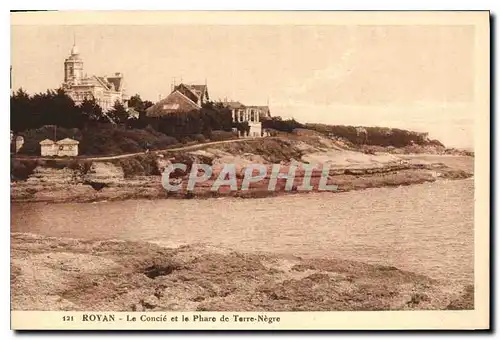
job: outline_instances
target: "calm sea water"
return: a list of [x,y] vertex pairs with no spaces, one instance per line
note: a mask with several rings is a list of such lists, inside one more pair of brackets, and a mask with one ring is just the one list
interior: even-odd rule
[[96,239],[117,239],[151,241],[172,245],[199,242],[228,247],[242,251],[266,251],[304,256],[336,257],[374,263],[385,264],[435,277],[468,282],[473,282],[474,239],[473,210],[473,179],[453,181],[446,181],[405,187],[373,189],[343,193],[316,193],[259,199],[158,200],[154,201],[138,200],[77,204],[53,204],[33,203],[12,205],[12,231],[36,233],[51,236]]

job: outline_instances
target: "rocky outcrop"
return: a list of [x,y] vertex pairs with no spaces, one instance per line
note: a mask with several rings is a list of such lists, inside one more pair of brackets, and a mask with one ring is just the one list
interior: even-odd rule
[[[228,143],[180,152],[152,153],[115,161],[87,161],[58,168],[53,164],[39,165],[26,181],[13,182],[11,186],[11,197],[12,201],[83,202],[99,200],[116,200],[134,198],[143,198],[152,199],[169,197],[174,198],[209,197],[224,195],[239,197],[262,197],[294,192],[300,192],[299,188],[304,180],[305,169],[299,166],[295,174],[295,181],[290,190],[286,190],[286,179],[277,180],[276,190],[267,190],[273,164],[280,164],[280,173],[288,173],[291,165],[303,163],[317,167],[312,174],[311,185],[317,190],[322,174],[322,168],[328,166],[330,170],[327,184],[339,186],[337,191],[346,191],[377,187],[407,185],[435,181],[441,178],[460,179],[472,176],[473,166],[462,168],[456,166],[462,162],[473,164],[473,158],[462,156],[435,156],[429,161],[423,156],[414,158],[381,152],[366,153],[343,148],[335,141],[318,135],[289,139],[273,139],[249,140],[236,143]],[[249,191],[232,191],[226,186],[214,192],[210,189],[226,163],[236,166],[237,184],[240,189],[246,168],[252,164],[263,164],[267,170],[267,175],[261,182],[251,184]],[[163,188],[160,173],[171,163],[182,163],[187,165],[187,173],[175,172],[178,181],[184,180],[183,189],[177,192],[168,192]],[[197,186],[193,192],[187,192],[185,184],[187,175],[193,163],[202,163],[211,165],[213,171],[211,179]]]
[[36,185],[68,185],[80,183],[82,179],[78,172],[71,169],[67,168],[60,169],[41,166],[37,166],[34,170],[33,174],[25,181],[29,184]]
[[83,182],[96,183],[100,183],[108,185],[111,184],[116,184],[124,181],[124,172],[122,168],[112,163],[108,162],[93,162],[89,170],[82,177]]

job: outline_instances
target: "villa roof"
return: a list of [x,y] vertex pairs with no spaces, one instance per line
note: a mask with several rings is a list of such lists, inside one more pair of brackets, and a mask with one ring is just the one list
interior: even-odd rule
[[187,85],[191,88],[192,92],[194,90],[198,96],[202,95],[203,94],[207,91],[207,86],[205,85]]
[[263,110],[269,110],[269,106],[251,106],[249,107],[257,108]]
[[[191,94],[199,100],[199,99],[204,97],[205,95],[208,99],[207,86],[208,85],[197,85],[181,83],[179,85],[175,86],[174,91],[179,90],[184,93],[187,97],[190,97],[190,93]],[[181,90],[184,89],[188,91],[188,93],[185,93]]]
[[96,81],[97,79],[98,84],[105,88],[109,90],[109,88],[107,84],[106,79],[104,77],[94,76],[93,77]]
[[201,107],[196,103],[179,91],[175,90],[165,98],[161,100],[146,110],[147,117],[159,117],[167,115],[174,113],[186,113],[195,110],[199,110]]
[[231,101],[227,102],[222,102],[222,104],[226,107],[228,107],[232,109],[243,108],[245,107],[245,105],[238,101]]
[[40,145],[52,145],[56,143],[52,140],[48,139],[45,139],[39,142]]
[[64,139],[57,141],[56,144],[63,145],[75,145],[79,144],[79,141],[69,138],[64,138]]

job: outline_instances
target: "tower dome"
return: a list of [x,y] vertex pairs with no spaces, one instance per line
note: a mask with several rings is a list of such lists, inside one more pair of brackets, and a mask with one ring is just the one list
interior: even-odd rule
[[78,55],[79,53],[78,46],[77,48],[76,44],[74,44],[71,50],[71,55]]

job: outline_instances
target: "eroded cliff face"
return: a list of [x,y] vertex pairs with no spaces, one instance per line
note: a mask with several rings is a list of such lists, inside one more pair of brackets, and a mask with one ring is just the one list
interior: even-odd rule
[[[377,187],[415,184],[434,181],[441,178],[457,179],[471,177],[472,173],[441,163],[440,160],[449,161],[453,156],[444,157],[436,156],[430,161],[424,157],[410,158],[383,152],[367,153],[345,148],[344,144],[319,136],[309,136],[289,139],[248,140],[197,149],[197,150],[156,153],[135,157],[106,161],[88,161],[63,167],[45,164],[37,166],[26,181],[14,181],[11,186],[11,197],[12,201],[83,202],[102,200],[115,200],[133,198],[145,198],[150,199],[172,197],[182,198],[203,197],[216,197],[222,195],[241,197],[258,197],[271,196],[287,192],[297,192],[304,179],[305,169],[299,166],[295,173],[295,180],[290,191],[285,190],[286,179],[277,181],[276,191],[267,190],[273,164],[280,164],[280,173],[288,173],[292,164],[307,164],[315,166],[311,179],[311,185],[317,190],[322,174],[321,170],[324,166],[329,168],[328,184],[338,185],[338,191],[346,191]],[[178,192],[167,192],[163,187],[161,174],[166,167],[173,163],[186,163],[188,174],[193,163],[211,164],[213,172],[209,180],[197,186],[193,192],[186,191],[187,174],[182,172],[176,176],[185,186]],[[213,193],[211,187],[226,164],[233,164],[236,169],[238,188],[241,188],[242,180],[248,166],[252,164],[263,164],[267,170],[266,175],[260,182],[251,184],[248,191],[233,191],[225,186]]]
[[81,175],[82,180],[85,182],[92,182],[106,184],[115,184],[123,182],[125,177],[123,169],[121,167],[109,162],[93,162],[90,168],[87,173]]
[[93,162],[87,172],[83,172],[81,168],[73,169],[67,167],[62,169],[51,167],[41,166],[37,166],[34,170],[33,174],[25,181],[20,181],[16,182],[11,185],[11,194],[13,200],[26,201],[52,201],[56,202],[87,201],[97,200],[100,198],[99,191],[107,187],[114,187],[125,185],[123,170],[122,168],[114,164],[106,162]]

